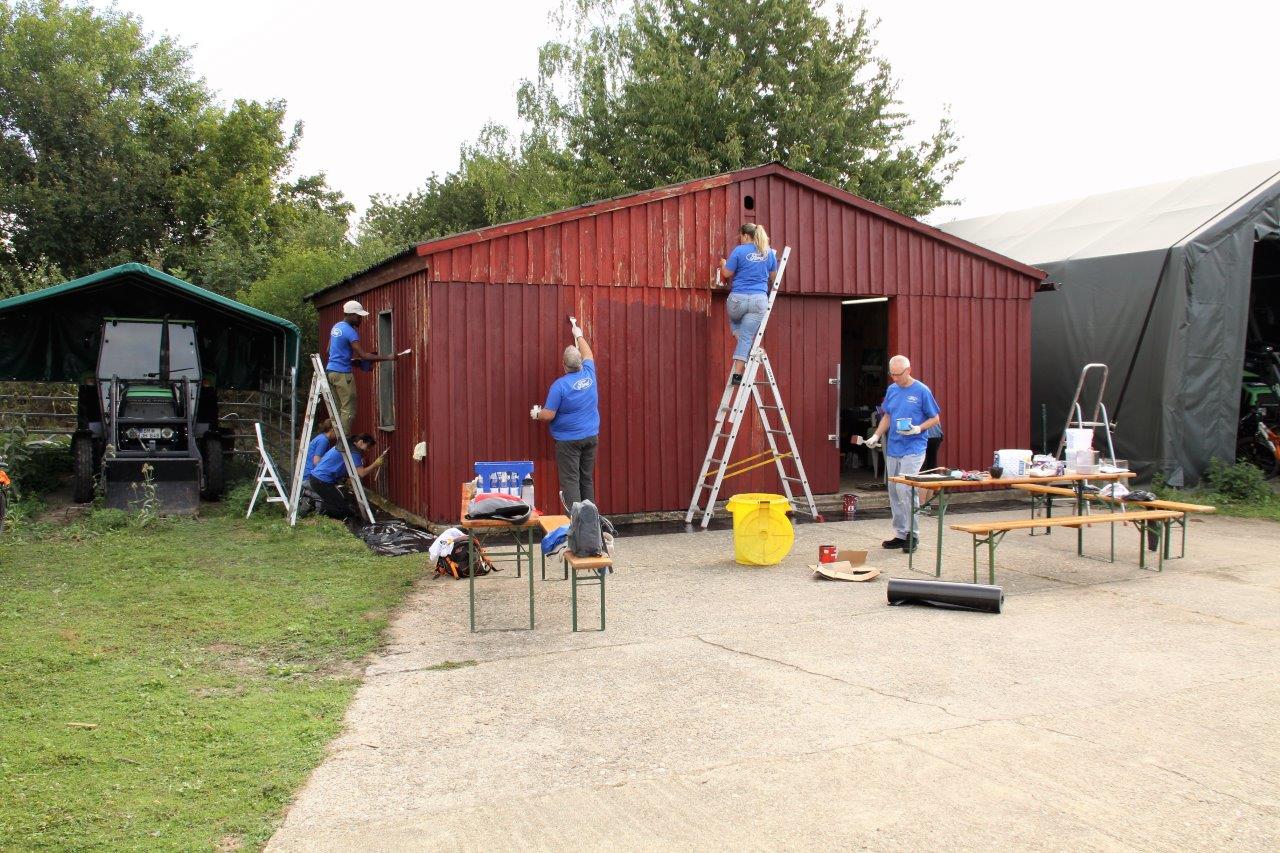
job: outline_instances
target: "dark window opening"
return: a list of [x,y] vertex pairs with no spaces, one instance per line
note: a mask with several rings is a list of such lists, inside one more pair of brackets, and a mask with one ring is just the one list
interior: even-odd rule
[[[388,431],[395,429],[394,391],[395,387],[395,362],[391,361],[377,362],[377,383],[379,428]],[[378,352],[383,355],[394,354],[395,350],[392,316],[391,310],[378,313]]]
[[745,209],[750,210],[754,209],[755,204],[753,196],[749,195],[745,195],[743,199],[743,205]]

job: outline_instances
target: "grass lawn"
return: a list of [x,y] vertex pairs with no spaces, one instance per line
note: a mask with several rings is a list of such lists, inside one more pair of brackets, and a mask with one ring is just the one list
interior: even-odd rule
[[425,556],[375,557],[337,522],[307,520],[291,531],[274,505],[247,521],[232,514],[232,500],[226,510],[201,520],[167,520],[139,530],[117,513],[100,511],[77,523],[55,527],[27,523],[0,539],[0,849],[226,849],[261,847],[281,818],[285,804],[323,754],[359,681],[359,659],[376,647],[386,619],[426,563]]

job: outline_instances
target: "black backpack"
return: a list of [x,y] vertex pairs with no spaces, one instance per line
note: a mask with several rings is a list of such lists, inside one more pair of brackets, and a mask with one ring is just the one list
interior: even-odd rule
[[568,550],[576,556],[587,557],[601,556],[605,554],[603,534],[604,530],[601,517],[595,505],[589,500],[573,503],[570,514],[570,524],[567,539]]
[[[455,541],[450,552],[437,560],[436,569],[437,574],[458,579],[467,578],[468,558],[468,544],[469,538],[465,536]],[[478,542],[475,542],[475,576],[480,577],[496,570],[495,566],[489,562],[481,549]]]

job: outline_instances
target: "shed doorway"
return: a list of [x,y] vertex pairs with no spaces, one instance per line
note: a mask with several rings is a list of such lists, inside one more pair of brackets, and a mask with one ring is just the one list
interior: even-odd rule
[[850,445],[853,434],[867,435],[877,424],[875,413],[883,398],[888,378],[888,297],[866,297],[844,300],[841,306],[841,357],[839,414],[840,434],[840,486],[842,491],[884,490],[883,458],[880,452]]

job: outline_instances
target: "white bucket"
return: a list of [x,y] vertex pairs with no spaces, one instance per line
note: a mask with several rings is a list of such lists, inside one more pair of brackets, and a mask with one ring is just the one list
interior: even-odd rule
[[1085,450],[1091,450],[1095,431],[1091,428],[1068,428],[1065,432],[1065,449],[1068,457],[1076,451]]
[[1002,469],[1002,479],[1006,479],[1027,476],[1027,470],[1031,466],[1033,455],[1032,450],[1008,449],[996,450],[996,462]]

